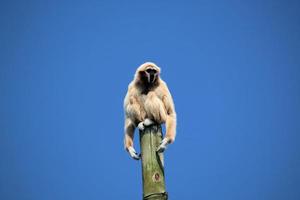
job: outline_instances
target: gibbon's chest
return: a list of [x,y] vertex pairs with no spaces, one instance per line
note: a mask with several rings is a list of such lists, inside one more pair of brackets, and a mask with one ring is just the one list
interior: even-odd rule
[[148,98],[147,94],[141,94],[140,96],[140,100],[142,103],[143,105],[147,100],[148,99],[147,96]]
[[143,93],[142,93],[138,95],[140,103],[141,102],[144,106],[145,102],[150,101],[154,98],[157,99],[162,100],[162,98],[157,91],[153,91],[149,92],[147,94]]

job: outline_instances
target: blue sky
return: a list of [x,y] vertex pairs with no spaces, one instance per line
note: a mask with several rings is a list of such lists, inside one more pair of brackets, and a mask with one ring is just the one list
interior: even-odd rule
[[178,134],[175,143],[166,150],[165,157],[166,181],[170,199],[242,200],[296,200],[300,198],[300,54],[300,4],[296,1],[135,1],[1,1],[0,6],[0,153],[0,200],[54,200],[142,199],[141,163],[130,159],[123,147],[123,100],[128,84],[132,79],[136,68],[145,61],[153,61],[162,68],[162,77],[168,84],[174,98],[178,117]]

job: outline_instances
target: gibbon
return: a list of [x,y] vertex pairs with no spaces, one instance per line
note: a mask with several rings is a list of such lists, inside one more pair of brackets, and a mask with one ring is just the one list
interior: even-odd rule
[[140,159],[140,155],[137,154],[133,146],[134,131],[137,126],[142,131],[144,127],[155,123],[160,124],[166,123],[166,132],[165,136],[157,150],[157,152],[162,152],[166,149],[167,145],[174,142],[176,134],[176,114],[172,97],[166,84],[160,77],[160,68],[155,64],[151,62],[146,62],[137,68],[133,81],[129,84],[127,93],[124,100],[125,122],[125,134],[124,141],[125,149],[127,150],[131,157],[137,160]]

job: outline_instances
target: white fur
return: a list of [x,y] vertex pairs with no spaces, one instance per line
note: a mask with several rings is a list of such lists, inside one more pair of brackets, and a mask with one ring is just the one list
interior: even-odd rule
[[139,160],[140,158],[140,156],[138,156],[134,148],[132,147],[128,147],[128,151],[130,155],[133,159]]
[[157,148],[157,152],[161,153],[164,152],[167,147],[167,146],[169,143],[169,142],[168,138],[164,138],[161,142],[160,146]]
[[146,118],[143,123],[145,127],[146,126],[149,126],[155,123],[150,119]]

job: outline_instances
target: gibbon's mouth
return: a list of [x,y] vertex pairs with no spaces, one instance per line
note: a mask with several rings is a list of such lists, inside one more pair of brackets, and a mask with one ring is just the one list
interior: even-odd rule
[[152,83],[155,81],[155,75],[151,74],[150,73],[150,78],[149,82]]

